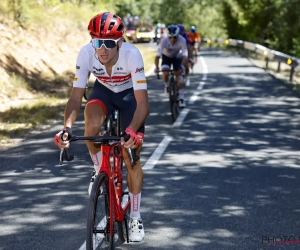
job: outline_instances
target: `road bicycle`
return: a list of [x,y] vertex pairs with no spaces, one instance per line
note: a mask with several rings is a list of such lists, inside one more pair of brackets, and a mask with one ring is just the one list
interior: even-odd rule
[[[106,133],[102,136],[72,136],[69,141],[72,142],[74,141],[85,140],[93,141],[95,146],[101,147],[102,157],[102,161],[101,166],[92,188],[88,205],[86,241],[86,250],[101,249],[106,249],[113,250],[117,246],[125,242],[129,243],[130,200],[128,189],[124,187],[126,178],[123,177],[125,171],[123,167],[124,163],[120,141],[123,135],[126,142],[130,136],[125,134],[121,135],[119,110],[115,109],[114,114],[108,118],[107,124],[108,124]],[[64,161],[71,161],[75,157],[69,154],[67,149],[61,150],[60,165]],[[128,149],[132,168],[139,159],[136,153],[135,149]]]
[[157,77],[159,80],[159,72],[163,72],[167,71],[170,73],[169,78],[168,88],[169,98],[169,102],[170,104],[171,116],[174,123],[178,116],[180,111],[179,102],[178,91],[178,87],[175,78],[173,69],[169,69],[171,70],[166,70],[158,71],[157,73]]

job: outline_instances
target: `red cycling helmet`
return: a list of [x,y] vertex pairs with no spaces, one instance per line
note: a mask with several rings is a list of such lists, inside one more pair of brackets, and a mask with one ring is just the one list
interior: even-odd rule
[[89,31],[92,38],[109,39],[117,39],[123,36],[124,30],[124,25],[122,19],[118,16],[110,12],[105,12],[97,15],[92,18],[89,23],[88,28]]

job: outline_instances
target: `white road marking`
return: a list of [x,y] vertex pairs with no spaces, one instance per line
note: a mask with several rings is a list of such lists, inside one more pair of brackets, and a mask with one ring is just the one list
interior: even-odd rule
[[198,87],[197,86],[197,90],[201,90],[205,84],[205,82],[201,81]]
[[172,140],[173,138],[169,136],[165,136],[164,138],[153,153],[144,166],[143,165],[143,170],[148,169],[153,169],[156,164],[167,147]]
[[176,120],[173,124],[172,126],[173,128],[176,127],[180,127],[186,116],[190,110],[190,109],[185,108],[185,109],[182,110]]

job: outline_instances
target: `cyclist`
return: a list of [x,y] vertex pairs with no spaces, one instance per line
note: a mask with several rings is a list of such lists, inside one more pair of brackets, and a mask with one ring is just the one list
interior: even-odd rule
[[[97,15],[92,18],[89,23],[88,28],[91,38],[91,42],[82,47],[78,55],[76,65],[76,72],[70,97],[66,105],[64,116],[64,129],[57,134],[54,139],[56,145],[60,148],[69,148],[69,140],[72,134],[71,128],[79,113],[87,79],[89,72],[93,73],[96,78],[92,92],[87,101],[84,112],[85,126],[84,136],[95,136],[99,134],[100,128],[106,116],[110,116],[115,106],[120,110],[120,114],[122,130],[130,135],[130,139],[126,142],[122,139],[124,161],[127,167],[128,172],[127,181],[130,193],[129,192],[131,203],[129,241],[141,241],[144,237],[144,229],[140,213],[140,209],[141,193],[143,181],[143,171],[139,160],[133,168],[131,166],[127,148],[136,148],[138,156],[140,155],[144,134],[144,123],[149,111],[149,107],[146,78],[144,72],[144,65],[142,57],[139,50],[133,45],[129,43],[123,43],[124,23],[120,17],[109,12],[105,12]],[[94,165],[94,173],[98,173],[101,165],[101,154],[91,141],[87,141],[86,144]],[[95,176],[93,176],[90,184],[89,191],[91,190],[92,183]],[[62,134],[64,141],[60,138]]]
[[173,64],[174,73],[176,78],[176,82],[179,89],[179,100],[180,98],[179,106],[183,109],[186,105],[184,99],[184,91],[185,83],[181,82],[182,68],[183,64],[186,68],[188,65],[186,40],[179,34],[179,30],[178,26],[172,24],[167,28],[168,32],[168,37],[164,37],[161,41],[157,53],[155,60],[155,68],[156,66],[155,72],[157,73],[159,70],[159,61],[162,56],[162,61],[161,66],[163,73],[163,79],[165,86],[165,92],[168,92],[168,80],[169,72],[163,70],[169,70]]
[[188,31],[188,35],[190,39],[191,45],[190,43],[189,49],[190,53],[196,57],[197,58],[196,54],[197,56],[200,47],[201,37],[199,33],[197,31],[196,33],[196,28],[195,26],[191,26],[190,31],[189,33]]
[[[179,24],[177,25],[179,28],[179,34],[184,37],[186,41],[187,47],[187,49],[190,44],[190,42],[188,34],[186,32],[183,24]],[[189,67],[185,67],[185,73],[186,77],[188,77],[189,71]],[[193,57],[189,54],[191,53],[188,53],[188,57],[190,61],[190,57],[191,58]]]

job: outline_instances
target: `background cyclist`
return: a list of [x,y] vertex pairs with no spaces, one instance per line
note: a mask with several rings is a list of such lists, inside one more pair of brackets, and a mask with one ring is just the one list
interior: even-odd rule
[[[190,42],[188,34],[186,32],[183,24],[179,24],[177,25],[179,28],[179,34],[185,38],[187,47],[187,49],[190,44]],[[185,67],[185,73],[186,77],[188,77],[189,71],[189,67]],[[192,58],[192,54],[188,53],[188,57],[189,59]]]
[[201,37],[199,33],[197,31],[196,33],[196,28],[195,26],[191,26],[190,31],[188,34],[190,41],[191,42],[189,48],[191,54],[194,55],[194,56],[197,61],[197,55],[200,47]]
[[[144,134],[144,123],[149,111],[149,107],[146,78],[144,72],[144,65],[142,57],[138,49],[133,45],[129,43],[123,43],[124,24],[121,18],[109,12],[104,12],[95,16],[90,20],[88,28],[91,38],[91,42],[82,47],[78,55],[76,65],[76,72],[70,97],[66,105],[64,116],[64,129],[57,134],[54,139],[56,144],[59,148],[68,148],[69,144],[68,140],[64,141],[60,139],[62,133],[65,139],[70,139],[72,132],[71,128],[79,113],[86,84],[89,72],[93,73],[96,78],[92,92],[87,101],[84,113],[85,125],[84,136],[94,136],[98,135],[101,126],[106,116],[110,116],[115,106],[120,110],[121,126],[123,131],[130,135],[130,139],[126,142],[122,141],[124,160],[128,170],[127,180],[130,194],[131,205],[129,239],[132,241],[141,241],[144,237],[144,229],[141,218],[140,211],[141,192],[143,181],[143,172],[141,167],[140,160],[132,169],[126,148],[137,148],[137,155],[140,155]],[[101,154],[91,141],[87,141],[86,144],[94,165],[95,172],[98,173],[101,163]]]
[[156,66],[155,72],[159,72],[159,61],[161,56],[162,60],[161,66],[163,73],[163,79],[165,86],[165,92],[168,92],[168,82],[169,72],[163,70],[169,70],[173,64],[174,73],[176,78],[176,82],[179,89],[179,95],[180,101],[179,106],[184,109],[185,105],[184,96],[184,91],[185,83],[180,81],[182,72],[182,64],[186,67],[188,66],[187,50],[186,41],[179,33],[179,26],[171,24],[167,29],[168,33],[168,37],[165,37],[162,39],[158,49],[156,58],[155,59],[155,68]]

